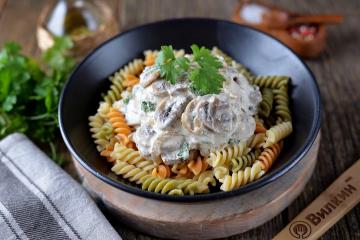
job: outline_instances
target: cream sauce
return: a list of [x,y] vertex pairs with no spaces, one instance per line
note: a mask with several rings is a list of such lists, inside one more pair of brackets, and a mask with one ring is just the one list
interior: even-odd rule
[[[155,160],[161,159],[165,164],[173,164],[187,159],[189,150],[199,150],[203,156],[207,156],[211,149],[221,149],[231,141],[247,140],[255,131],[255,121],[254,116],[257,111],[257,106],[261,100],[261,94],[258,87],[250,85],[245,76],[241,74],[233,66],[227,66],[223,59],[219,57],[225,66],[219,71],[225,78],[222,91],[218,94],[212,94],[201,96],[195,95],[189,88],[190,83],[186,78],[175,84],[171,84],[167,81],[160,78],[159,69],[154,66],[145,68],[140,77],[140,84],[134,86],[132,92],[124,92],[121,100],[113,105],[124,114],[129,125],[135,126],[136,130],[131,136],[140,152],[144,157]],[[143,107],[144,103],[155,107],[149,110]]]

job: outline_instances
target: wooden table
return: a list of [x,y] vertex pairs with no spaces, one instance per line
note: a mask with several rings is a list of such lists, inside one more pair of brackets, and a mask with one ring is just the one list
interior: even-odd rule
[[[323,104],[322,123],[322,140],[319,155],[319,160],[315,172],[305,190],[290,206],[274,219],[255,229],[229,239],[269,239],[277,233],[346,169],[360,157],[360,54],[360,0],[348,0],[344,1],[332,0],[325,1],[319,0],[296,1],[278,0],[277,4],[289,9],[306,12],[337,12],[346,16],[343,25],[329,28],[328,43],[325,51],[319,59],[306,61],[314,73],[320,86]],[[229,19],[235,4],[236,0],[141,0],[106,0],[113,8],[123,30],[145,23],[168,18],[174,18],[190,16]],[[36,19],[47,0],[0,0],[0,45],[9,40],[14,40],[22,44],[25,53],[31,55],[38,56],[40,52],[37,46],[35,37]],[[357,206],[325,234],[322,239],[360,239],[360,206]],[[112,221],[112,223],[124,239],[155,239],[124,227],[119,223]]]

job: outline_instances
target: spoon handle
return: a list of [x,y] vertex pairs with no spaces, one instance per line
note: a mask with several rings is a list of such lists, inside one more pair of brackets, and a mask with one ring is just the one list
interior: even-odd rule
[[328,24],[337,24],[342,22],[343,20],[343,16],[339,15],[301,15],[303,16],[298,16],[292,17],[289,19],[288,24],[289,25],[304,23],[309,23]]
[[307,207],[294,219],[277,235],[272,240],[286,240],[299,239],[314,240],[319,238],[323,234],[348,212],[360,202],[360,160],[358,160],[338,178]]

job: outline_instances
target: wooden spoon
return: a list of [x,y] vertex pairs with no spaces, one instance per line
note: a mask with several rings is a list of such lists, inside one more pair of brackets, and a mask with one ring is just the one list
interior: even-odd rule
[[314,23],[317,24],[337,24],[343,22],[343,16],[335,14],[331,14],[309,15],[304,15],[290,14],[286,12],[277,10],[272,10],[265,12],[262,16],[263,22],[268,28],[277,29],[285,29],[291,26],[298,24]]

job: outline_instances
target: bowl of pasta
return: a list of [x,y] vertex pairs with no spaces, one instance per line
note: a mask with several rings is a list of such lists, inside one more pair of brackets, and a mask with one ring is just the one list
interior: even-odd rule
[[268,35],[252,28],[221,20],[207,19],[174,19],[148,24],[123,32],[99,46],[80,63],[71,75],[62,92],[59,108],[59,120],[61,133],[84,185],[117,219],[141,231],[164,238],[198,239],[219,238],[246,231],[260,225],[278,214],[298,196],[309,180],[315,166],[319,142],[321,103],[319,91],[315,78],[304,62],[282,43]]
[[188,202],[227,198],[246,194],[277,180],[301,161],[314,142],[320,127],[320,97],[318,87],[313,75],[304,62],[283,44],[258,30],[225,21],[206,19],[177,19],[144,25],[122,33],[104,43],[87,56],[71,75],[62,93],[59,110],[59,119],[62,135],[69,150],[78,164],[105,184],[122,191],[142,197],[175,202],[184,201]]

